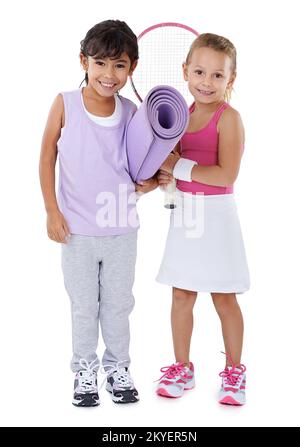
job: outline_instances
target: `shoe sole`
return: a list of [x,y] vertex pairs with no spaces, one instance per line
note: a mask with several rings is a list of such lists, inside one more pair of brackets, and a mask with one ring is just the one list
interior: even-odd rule
[[78,403],[74,401],[73,400],[72,404],[77,407],[92,407],[99,406],[100,404],[100,402],[92,402],[94,403],[82,401]]
[[231,396],[227,396],[220,400],[219,399],[219,403],[224,405],[241,406],[245,404],[245,402],[239,402],[232,397]]
[[169,398],[177,399],[182,397],[183,393],[180,395],[176,396],[169,394],[164,388],[160,388],[156,390],[156,394],[159,396]]
[[[175,398],[180,398],[182,397],[184,393],[181,394],[177,396],[171,394],[164,388],[159,388],[156,390],[156,394],[162,397],[172,398],[177,399]],[[187,391],[192,390],[195,386],[194,384],[193,386],[184,388],[183,391]]]
[[110,383],[107,383],[106,388],[107,391],[111,394],[111,398],[114,403],[118,404],[122,404],[135,403],[139,401],[139,395],[135,396],[131,396],[131,399],[126,401],[122,400],[124,396],[120,397],[114,396]]
[[98,406],[100,405],[100,401],[99,399],[95,400],[96,399],[91,398],[91,396],[86,396],[80,400],[76,399],[73,399],[72,403],[74,406],[81,407],[91,407]]

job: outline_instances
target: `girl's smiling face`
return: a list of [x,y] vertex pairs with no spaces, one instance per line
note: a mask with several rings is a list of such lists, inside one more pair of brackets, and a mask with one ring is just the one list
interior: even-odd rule
[[232,73],[231,64],[231,60],[229,56],[223,52],[207,47],[200,47],[202,48],[197,48],[193,51],[188,64],[183,64],[184,79],[188,82],[188,87],[196,102],[207,104],[218,102],[223,100],[226,89],[230,89],[234,82],[236,74]]
[[80,57],[82,66],[88,74],[89,84],[99,95],[106,97],[112,96],[126,84],[128,76],[131,75],[136,65],[136,63],[132,65],[128,55],[126,53],[122,53],[119,58],[115,59],[108,58],[100,59],[88,56],[88,58],[81,54]]

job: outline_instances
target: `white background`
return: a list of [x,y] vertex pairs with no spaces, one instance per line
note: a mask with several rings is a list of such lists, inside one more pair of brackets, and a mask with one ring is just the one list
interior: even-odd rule
[[[1,38],[1,241],[0,378],[1,426],[187,426],[299,426],[299,327],[300,323],[299,264],[299,74],[299,40],[296,1],[244,1],[224,0],[177,2],[152,0],[148,2],[73,0],[11,1],[2,7],[0,28]],[[83,77],[78,58],[80,41],[94,24],[107,19],[125,19],[137,34],[150,25],[164,21],[176,21],[187,24],[201,32],[212,32],[226,36],[236,45],[238,53],[238,73],[232,105],[241,112],[246,130],[246,148],[236,189],[236,198],[246,246],[252,283],[251,290],[239,298],[245,320],[245,340],[243,360],[248,369],[247,405],[242,408],[220,407],[216,400],[224,358],[220,352],[223,348],[220,326],[209,295],[200,293],[195,309],[195,326],[192,343],[191,358],[195,364],[197,387],[176,401],[159,398],[154,394],[154,381],[160,377],[160,368],[173,362],[169,316],[171,300],[171,289],[155,282],[168,227],[169,212],[162,207],[163,197],[159,189],[139,201],[140,227],[135,288],[136,307],[131,317],[131,370],[142,399],[137,405],[119,406],[112,403],[107,392],[101,389],[101,407],[81,410],[71,405],[73,376],[69,368],[71,353],[71,335],[69,300],[64,288],[60,264],[60,246],[47,238],[45,223],[46,219],[38,178],[38,163],[41,139],[49,108],[58,91],[77,89]],[[125,87],[123,94],[132,97],[129,87]],[[104,348],[100,341],[99,354]]]

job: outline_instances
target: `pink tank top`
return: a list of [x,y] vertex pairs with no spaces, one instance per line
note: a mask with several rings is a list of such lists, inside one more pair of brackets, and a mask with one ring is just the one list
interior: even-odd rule
[[[209,122],[205,127],[195,132],[186,132],[183,136],[180,142],[181,148],[181,157],[192,160],[203,166],[218,165],[218,140],[217,123],[223,111],[230,106],[225,102],[218,108]],[[198,193],[203,193],[204,195],[233,194],[233,185],[225,187],[219,186],[214,186],[192,181],[192,182],[177,180],[177,188],[182,191],[195,194]],[[190,108],[190,113],[194,111],[195,103]]]

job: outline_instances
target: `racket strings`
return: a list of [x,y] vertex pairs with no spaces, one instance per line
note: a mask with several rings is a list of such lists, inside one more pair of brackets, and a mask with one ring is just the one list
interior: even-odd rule
[[176,88],[190,104],[192,101],[192,97],[184,80],[182,70],[182,66],[191,45],[196,36],[192,32],[185,29],[174,26],[163,26],[154,29],[142,36],[139,41],[139,62],[132,79],[135,88],[143,100],[151,88],[158,85],[170,85]]

